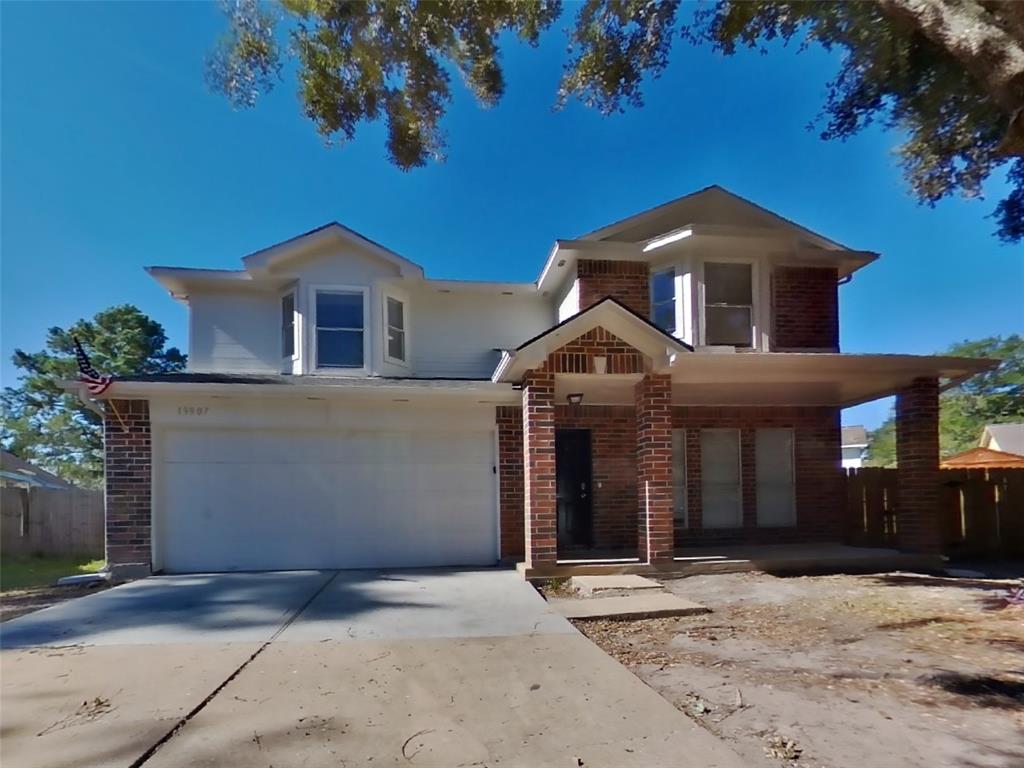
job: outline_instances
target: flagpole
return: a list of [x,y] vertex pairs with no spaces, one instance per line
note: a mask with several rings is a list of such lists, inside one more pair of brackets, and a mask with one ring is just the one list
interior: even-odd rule
[[129,430],[117,408],[114,400],[106,400],[105,402],[109,405],[118,421],[122,429],[122,431],[127,433]]

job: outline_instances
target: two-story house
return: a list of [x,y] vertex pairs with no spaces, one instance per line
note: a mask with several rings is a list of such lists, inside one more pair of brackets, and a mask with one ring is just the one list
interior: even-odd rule
[[189,373],[118,379],[103,396],[106,428],[107,556],[113,568],[175,572],[392,566],[480,565],[523,560],[528,573],[548,572],[560,559],[610,555],[664,567],[679,546],[705,543],[835,541],[844,537],[839,409],[888,395],[898,395],[901,543],[908,550],[934,551],[939,542],[931,514],[938,490],[938,390],[991,365],[986,361],[927,356],[840,354],[838,300],[840,287],[878,257],[829,240],[718,187],[710,187],[572,240],[556,240],[534,283],[489,283],[429,278],[419,265],[336,223],[243,257],[241,270],[152,267],[148,270],[189,312]]

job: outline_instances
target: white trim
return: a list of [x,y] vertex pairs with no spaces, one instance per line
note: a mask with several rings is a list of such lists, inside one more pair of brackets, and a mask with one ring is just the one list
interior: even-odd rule
[[[285,355],[282,348],[281,360],[283,364],[287,362],[292,364],[287,366],[287,372],[293,372],[295,362],[301,359],[301,339],[299,319],[299,307],[298,286],[294,285],[279,294],[278,317],[279,324],[283,324],[283,301],[287,296],[292,295],[292,342],[293,350],[290,356]],[[279,326],[280,336],[279,340],[283,345],[284,338],[283,334],[284,328]]]
[[766,351],[762,342],[763,331],[768,325],[760,289],[762,277],[761,261],[752,257],[718,255],[700,258],[699,262],[696,315],[697,335],[699,343],[694,346],[704,347],[708,346],[706,338],[707,323],[706,318],[706,264],[748,264],[751,269],[751,320],[750,349],[756,351]]
[[[384,286],[381,290],[381,337],[382,358],[384,362],[406,368],[410,367],[411,352],[410,347],[410,335],[409,331],[410,321],[409,301],[407,294],[390,286]],[[402,304],[403,320],[403,328],[402,326],[404,359],[391,357],[388,350],[390,326],[388,319],[388,299],[392,299]]]
[[[309,286],[309,296],[310,302],[309,311],[310,319],[308,337],[308,347],[310,354],[308,368],[309,374],[339,376],[365,376],[369,373],[372,354],[372,329],[370,319],[370,287],[335,284],[314,284]],[[319,366],[318,362],[316,337],[318,326],[316,300],[318,292],[331,293],[361,293],[363,303],[363,365],[358,368]]]

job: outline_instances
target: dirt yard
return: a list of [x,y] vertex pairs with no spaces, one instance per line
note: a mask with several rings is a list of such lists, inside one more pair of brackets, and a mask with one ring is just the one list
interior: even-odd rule
[[714,610],[705,616],[623,622],[578,622],[579,629],[689,716],[731,744],[753,766],[792,766],[820,768],[1022,768],[1024,764],[1024,607],[1005,607],[1006,582],[896,574],[778,578],[759,573],[694,577],[664,582],[669,590]]
[[110,587],[107,582],[78,586],[44,586],[4,591],[0,596],[0,623],[19,617],[23,615],[55,605],[62,602],[89,594]]

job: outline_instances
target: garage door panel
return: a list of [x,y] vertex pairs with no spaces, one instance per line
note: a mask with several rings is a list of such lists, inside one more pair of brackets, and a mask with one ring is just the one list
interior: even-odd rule
[[492,564],[496,559],[497,543],[492,433],[290,432],[262,430],[170,430],[160,436],[163,460],[159,469],[158,540],[164,568],[169,571],[197,571]]

